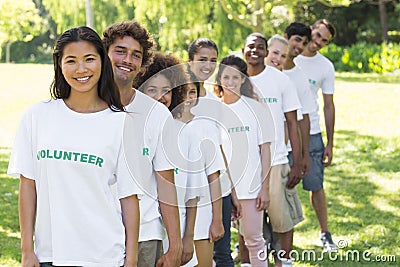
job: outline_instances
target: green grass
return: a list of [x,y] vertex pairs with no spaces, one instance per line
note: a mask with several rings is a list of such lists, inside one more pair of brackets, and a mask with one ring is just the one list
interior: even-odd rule
[[400,72],[396,70],[396,72],[384,74],[368,73],[352,73],[346,72],[336,73],[336,79],[338,80],[350,82],[365,82],[386,83],[400,83]]
[[[400,142],[400,109],[397,104],[400,97],[400,77],[376,77],[372,75],[354,75],[338,73],[335,96],[336,116],[335,144],[333,165],[326,169],[325,178],[325,186],[329,208],[329,225],[335,241],[344,240],[348,245],[340,250],[336,260],[333,256],[325,255],[323,260],[304,260],[295,262],[295,266],[400,266]],[[48,90],[51,80],[51,65],[22,65],[0,64],[0,76],[2,83],[0,90],[0,131],[1,135],[0,144],[0,266],[20,266],[19,231],[17,205],[18,179],[9,178],[6,174],[11,144],[22,112],[32,103],[48,98]],[[305,220],[295,228],[294,249],[300,254],[307,250],[314,250],[317,256],[321,255],[318,239],[319,230],[315,214],[309,203],[308,194],[299,187],[298,191],[303,204]],[[370,258],[374,260],[376,256],[396,255],[396,262],[386,262],[346,261],[346,252],[350,259],[350,251],[371,252]],[[233,243],[236,242],[236,233],[233,233]]]

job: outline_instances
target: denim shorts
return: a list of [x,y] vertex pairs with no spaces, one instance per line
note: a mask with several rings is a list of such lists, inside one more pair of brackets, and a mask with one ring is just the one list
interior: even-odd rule
[[[309,153],[310,163],[310,169],[308,175],[302,180],[303,184],[303,189],[309,191],[316,192],[323,188],[324,174],[323,160],[324,146],[321,133],[317,133],[319,134],[310,135]],[[291,166],[293,161],[292,155],[291,151],[289,154],[289,162]]]

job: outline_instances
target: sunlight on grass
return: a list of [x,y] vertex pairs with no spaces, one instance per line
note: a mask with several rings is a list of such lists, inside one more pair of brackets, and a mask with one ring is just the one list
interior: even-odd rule
[[399,84],[400,82],[400,74],[397,70],[397,72],[385,74],[367,73],[355,73],[345,72],[335,73],[335,76],[336,80],[344,81],[349,82],[365,82],[386,83],[395,83]]

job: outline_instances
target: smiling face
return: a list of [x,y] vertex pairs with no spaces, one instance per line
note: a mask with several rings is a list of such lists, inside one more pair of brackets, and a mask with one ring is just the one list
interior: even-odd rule
[[158,101],[168,107],[171,105],[172,95],[172,90],[171,92],[172,87],[171,83],[164,75],[160,74],[149,78],[151,79],[147,82],[146,83],[143,92],[147,95]]
[[233,95],[240,96],[240,91],[241,87],[245,80],[242,74],[237,66],[226,66],[223,71],[222,71],[220,80],[224,95]]
[[257,66],[261,65],[264,66],[264,58],[266,57],[267,53],[266,41],[259,37],[253,36],[249,36],[246,40],[245,46],[242,51],[245,59],[248,64],[252,66]]
[[131,86],[133,81],[140,70],[142,65],[143,49],[138,41],[129,36],[125,36],[122,38],[116,39],[114,43],[110,45],[108,52],[109,57],[113,66],[114,78],[119,87],[124,86]]
[[309,52],[314,54],[328,44],[332,38],[332,35],[328,29],[324,24],[320,24],[320,25],[313,29],[312,28],[311,40],[308,45],[307,48]]
[[289,56],[293,58],[297,56],[303,52],[307,45],[309,41],[307,37],[308,36],[292,35],[288,41],[289,43]]
[[212,48],[206,47],[201,47],[194,56],[192,61],[190,61],[190,68],[191,70],[196,76],[200,81],[204,81],[208,79],[214,72],[216,68],[216,64],[218,55],[216,50]]
[[269,46],[268,50],[268,54],[266,58],[266,64],[272,67],[274,67],[278,69],[278,70],[282,70],[283,66],[288,54],[288,46],[278,40],[276,40]]
[[94,45],[86,41],[71,42],[65,46],[61,60],[61,68],[64,78],[71,87],[71,94],[81,93],[85,93],[89,92],[93,94],[97,94],[98,84],[101,74],[102,65],[101,58]]

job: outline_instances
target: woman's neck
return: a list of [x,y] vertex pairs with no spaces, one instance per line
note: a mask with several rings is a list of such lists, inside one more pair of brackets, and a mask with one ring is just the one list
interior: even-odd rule
[[239,100],[241,96],[240,94],[232,93],[228,94],[223,94],[222,98],[221,96],[221,101],[226,104],[232,104]]
[[183,122],[186,123],[188,123],[190,121],[194,118],[194,116],[190,111],[188,112],[182,112],[181,116],[178,119]]
[[71,92],[70,96],[66,99],[64,99],[64,103],[72,110],[79,113],[93,113],[101,111],[107,109],[108,107],[107,103],[103,100],[96,94],[97,95],[89,95],[81,93],[77,93]]

